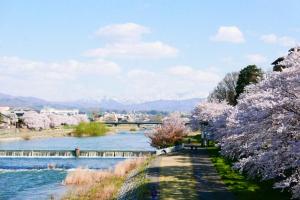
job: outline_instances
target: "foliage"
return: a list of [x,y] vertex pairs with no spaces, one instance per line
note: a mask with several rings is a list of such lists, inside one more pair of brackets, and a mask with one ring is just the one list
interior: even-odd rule
[[189,135],[184,138],[183,137],[183,142],[186,143],[190,143],[188,142],[195,144],[201,144],[202,141],[201,134],[196,134],[198,135]]
[[75,125],[71,125],[65,124],[64,126],[63,124],[63,129],[73,129],[77,126]]
[[81,122],[76,126],[74,131],[74,135],[78,137],[85,136],[100,136],[105,135],[105,133],[109,131],[109,130],[105,124],[98,122]]
[[290,195],[286,192],[282,193],[278,191],[272,189],[272,182],[261,182],[247,179],[247,177],[232,169],[232,161],[229,160],[223,157],[219,154],[219,149],[215,147],[208,147],[207,150],[212,160],[212,161],[223,181],[239,200],[250,200],[254,199],[259,200],[265,200],[269,199],[276,200],[285,200],[289,199]]
[[209,128],[214,133],[214,137],[221,147],[221,153],[225,156],[236,161],[233,166],[241,172],[247,174],[248,177],[257,178],[264,181],[271,180],[275,181],[274,187],[285,189],[289,189],[292,193],[294,198],[300,198],[300,52],[294,51],[287,56],[283,62],[286,67],[282,72],[271,72],[266,75],[265,79],[258,83],[250,85],[245,88],[246,92],[240,96],[238,104],[234,107],[222,113],[216,114],[214,105],[211,107],[207,106],[207,112],[199,112],[199,119],[210,117]]
[[238,104],[237,103],[237,100],[241,93],[242,94],[244,92],[244,88],[248,85],[252,83],[257,83],[262,77],[262,70],[255,65],[248,65],[248,66],[241,70],[239,74],[236,86],[236,95],[234,101],[234,105]]
[[214,90],[210,94],[208,97],[208,101],[211,102],[222,102],[226,101],[229,105],[235,105],[235,101],[236,91],[237,80],[239,76],[239,73],[237,72],[227,73],[226,75],[218,84]]
[[138,130],[135,128],[131,128],[130,127],[129,131],[133,132]]
[[182,138],[186,136],[188,134],[187,133],[184,120],[177,114],[173,114],[163,120],[162,125],[157,127],[151,132],[146,133],[146,135],[150,138],[151,142],[151,146],[158,148],[163,148],[175,145],[181,142]]

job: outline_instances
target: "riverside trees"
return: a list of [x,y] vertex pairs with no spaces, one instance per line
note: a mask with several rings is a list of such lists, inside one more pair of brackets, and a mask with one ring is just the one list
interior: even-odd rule
[[45,129],[54,128],[58,127],[62,125],[76,125],[80,123],[81,122],[87,122],[88,120],[86,115],[80,115],[68,116],[53,114],[46,114],[38,113],[34,111],[30,111],[23,114],[22,120],[25,126],[30,129],[39,130]]
[[214,137],[221,147],[222,154],[237,161],[234,165],[235,168],[247,174],[251,177],[259,178],[263,180],[269,180],[271,179],[275,181],[274,187],[281,188],[288,188],[292,193],[294,198],[300,198],[300,52],[295,50],[291,52],[280,64],[287,67],[280,72],[274,72],[267,74],[265,78],[258,83],[250,85],[245,88],[245,92],[241,94],[235,107],[229,107],[225,104],[218,105],[210,103],[206,103],[195,108],[193,118],[202,121],[207,121],[209,130],[213,131]]

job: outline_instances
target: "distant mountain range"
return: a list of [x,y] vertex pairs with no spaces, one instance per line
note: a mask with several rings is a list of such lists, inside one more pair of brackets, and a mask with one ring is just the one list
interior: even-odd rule
[[0,106],[19,107],[28,107],[36,109],[40,109],[44,107],[64,108],[76,108],[82,111],[104,110],[129,111],[152,111],[150,110],[172,112],[174,111],[189,112],[200,102],[204,100],[200,98],[196,98],[181,100],[163,100],[149,101],[141,103],[123,103],[113,99],[106,98],[99,100],[83,100],[64,102],[56,102],[44,100],[39,98],[31,97],[12,96],[10,95],[0,93]]

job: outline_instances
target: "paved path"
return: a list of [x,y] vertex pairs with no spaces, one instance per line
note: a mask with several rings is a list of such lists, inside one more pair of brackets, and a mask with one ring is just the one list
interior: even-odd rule
[[150,197],[148,198],[144,198],[147,200],[149,199],[154,200],[158,200],[159,198],[159,169],[161,157],[156,157],[150,164],[147,171],[147,177],[149,180],[149,182],[148,187],[150,191]]
[[205,149],[201,149],[197,150],[191,151],[186,150],[176,153],[165,155],[160,158],[159,177],[159,199],[164,200],[185,200],[183,199],[191,200],[195,199],[204,200],[233,200],[234,198],[232,194],[228,191],[218,175]]

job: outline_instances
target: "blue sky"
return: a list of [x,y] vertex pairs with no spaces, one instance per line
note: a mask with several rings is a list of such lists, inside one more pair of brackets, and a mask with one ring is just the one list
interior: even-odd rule
[[50,100],[96,99],[108,97],[131,101],[142,101],[160,99],[180,99],[206,96],[227,72],[237,71],[249,64],[256,64],[266,70],[271,70],[270,63],[279,56],[285,55],[289,48],[298,44],[300,30],[299,1],[271,1],[261,0],[244,2],[236,0],[226,1],[176,1],[172,0],[156,1],[64,1],[52,0],[46,1],[29,0],[25,1],[4,0],[0,2],[0,82],[2,86],[0,92],[15,95],[39,97]]

